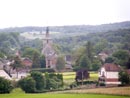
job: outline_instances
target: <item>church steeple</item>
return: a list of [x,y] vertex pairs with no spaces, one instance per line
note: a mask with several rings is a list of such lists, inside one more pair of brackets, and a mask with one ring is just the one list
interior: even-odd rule
[[45,56],[46,62],[46,68],[55,68],[56,66],[56,61],[57,55],[55,51],[52,46],[52,39],[50,38],[49,31],[49,27],[47,27],[46,30],[45,38],[43,40],[43,45],[42,54],[46,55]]
[[47,27],[46,30],[46,38],[50,37],[49,36],[49,27]]

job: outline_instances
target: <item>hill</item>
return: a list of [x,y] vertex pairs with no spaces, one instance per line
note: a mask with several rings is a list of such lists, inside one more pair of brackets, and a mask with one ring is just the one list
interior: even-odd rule
[[[127,22],[122,22],[109,24],[95,25],[81,25],[65,26],[50,26],[50,30],[54,32],[70,33],[88,33],[86,32],[92,33],[101,32],[112,31],[120,29],[125,29],[130,28],[130,21],[125,21]],[[0,32],[22,32],[20,33],[24,32],[39,31],[45,31],[46,27],[37,27],[30,26],[26,27],[18,27],[10,28],[0,29]]]

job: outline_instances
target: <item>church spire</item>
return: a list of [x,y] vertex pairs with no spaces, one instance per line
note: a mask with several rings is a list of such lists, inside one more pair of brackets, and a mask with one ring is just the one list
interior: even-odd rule
[[47,27],[46,30],[46,38],[50,37],[49,36],[49,27]]

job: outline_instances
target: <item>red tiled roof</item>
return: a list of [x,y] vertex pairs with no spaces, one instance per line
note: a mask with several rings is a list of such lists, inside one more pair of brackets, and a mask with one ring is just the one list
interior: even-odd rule
[[107,63],[102,66],[103,67],[104,67],[106,71],[120,71],[121,69],[118,65],[110,63]]

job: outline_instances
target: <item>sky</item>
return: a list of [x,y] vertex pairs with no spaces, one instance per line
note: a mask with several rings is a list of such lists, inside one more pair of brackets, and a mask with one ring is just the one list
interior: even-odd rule
[[0,0],[0,28],[16,27],[31,26],[51,26],[70,25],[91,25],[104,24],[118,22],[126,21],[130,21],[130,0]]

